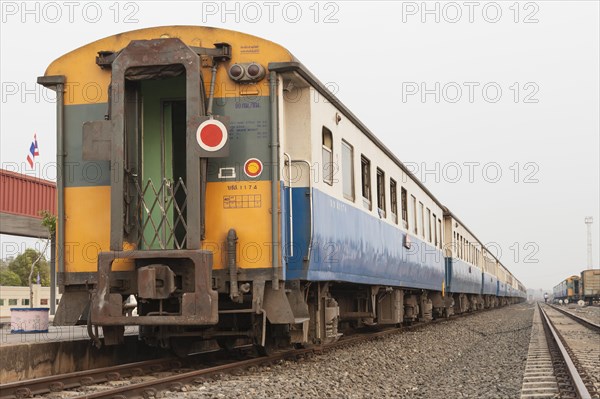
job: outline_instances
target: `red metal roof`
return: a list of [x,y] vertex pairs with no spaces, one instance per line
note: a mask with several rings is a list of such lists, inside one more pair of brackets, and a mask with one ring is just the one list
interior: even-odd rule
[[0,169],[0,212],[39,218],[41,219],[40,211],[46,210],[55,215],[56,215],[56,183],[38,178]]

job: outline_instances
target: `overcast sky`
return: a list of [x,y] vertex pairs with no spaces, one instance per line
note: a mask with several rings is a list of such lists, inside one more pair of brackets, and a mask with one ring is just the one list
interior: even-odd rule
[[[122,2],[76,2],[28,3],[4,1],[0,38],[2,95],[0,159],[3,168],[26,172],[26,157],[33,134],[37,132],[40,154],[36,173],[54,179],[55,144],[55,109],[52,96],[34,83],[53,59],[91,41],[125,31],[160,25],[207,25],[232,29],[260,36],[285,46],[322,81],[423,180],[430,190],[485,242],[499,249],[501,260],[527,287],[549,289],[567,276],[578,273],[586,267],[586,216],[593,216],[594,263],[598,268],[600,155],[599,96],[599,1],[467,2],[387,2],[227,2]],[[14,254],[14,242],[22,248],[33,241],[3,236],[1,258]]]

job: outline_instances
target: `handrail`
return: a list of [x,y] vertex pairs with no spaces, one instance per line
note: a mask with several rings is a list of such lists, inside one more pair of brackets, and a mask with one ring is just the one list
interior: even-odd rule
[[289,256],[292,257],[294,256],[293,251],[294,250],[293,245],[293,211],[292,188],[291,169],[292,163],[291,156],[287,153],[284,152],[283,155],[287,158],[288,170],[289,192],[288,196],[289,198],[289,235],[290,239],[289,246],[290,244]]

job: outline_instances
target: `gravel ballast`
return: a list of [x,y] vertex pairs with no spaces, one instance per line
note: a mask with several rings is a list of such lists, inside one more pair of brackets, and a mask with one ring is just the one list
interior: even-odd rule
[[167,392],[160,396],[172,398],[307,398],[362,398],[366,397],[429,398],[518,398],[528,351],[534,305],[525,303],[441,322],[364,343],[346,346],[296,361],[282,361],[277,364],[238,372],[234,375],[223,375],[196,385],[187,385],[179,392]]

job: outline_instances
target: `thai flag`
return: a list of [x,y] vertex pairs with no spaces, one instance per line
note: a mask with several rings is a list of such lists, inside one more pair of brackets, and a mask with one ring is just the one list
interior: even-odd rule
[[34,134],[34,138],[30,146],[30,154],[27,155],[27,161],[29,164],[31,168],[33,168],[35,156],[39,156],[39,152],[37,140],[37,136],[38,135]]

